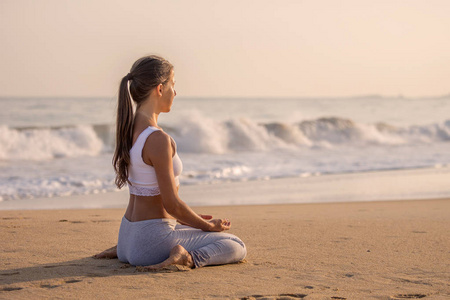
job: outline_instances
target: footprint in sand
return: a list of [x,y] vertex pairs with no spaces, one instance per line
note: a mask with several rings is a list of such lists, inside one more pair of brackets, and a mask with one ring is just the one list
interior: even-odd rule
[[87,273],[86,276],[89,277],[108,277],[108,276],[107,274],[95,273]]
[[304,298],[308,295],[304,294],[280,294],[278,295],[253,295],[240,298],[240,300],[287,300],[303,299]]
[[81,280],[74,279],[70,280],[65,280],[65,283],[75,283],[83,281]]
[[86,223],[85,221],[70,221],[66,219],[62,219],[57,222],[68,222],[73,224],[77,224]]
[[104,223],[113,222],[116,220],[91,220],[92,223]]
[[77,283],[83,281],[79,279],[69,279],[62,281],[63,280],[54,281],[52,282],[42,283],[38,286],[41,288],[50,289],[52,289],[63,286],[65,284]]
[[126,264],[121,265],[120,268],[121,269],[131,268],[133,266],[129,264],[124,263]]
[[4,287],[6,288],[2,288],[1,291],[6,291],[10,292],[8,291],[14,291],[21,290],[24,288],[20,287]]
[[19,272],[13,272],[11,273],[4,273],[0,274],[0,275],[4,276],[8,276],[17,275],[21,273]]
[[424,294],[398,294],[394,296],[389,297],[392,299],[417,299],[424,298],[427,296]]
[[65,264],[63,265],[51,265],[43,266],[43,268],[57,268],[61,267],[74,266],[84,266],[81,264]]
[[53,289],[54,288],[60,287],[61,285],[54,284],[56,285],[50,284],[41,284],[40,287],[43,288]]
[[189,271],[192,269],[188,267],[180,265],[169,265],[169,266],[158,269],[150,269],[150,270],[144,267],[140,266],[136,266],[136,271],[139,272],[144,272],[159,273],[163,273],[182,272]]

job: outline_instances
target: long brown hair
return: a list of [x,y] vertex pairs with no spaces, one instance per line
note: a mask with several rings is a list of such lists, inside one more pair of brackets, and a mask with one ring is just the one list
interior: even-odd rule
[[130,73],[123,77],[120,83],[118,98],[116,130],[116,145],[113,160],[113,166],[116,173],[115,183],[118,188],[122,188],[128,182],[128,167],[130,163],[130,151],[132,146],[134,117],[134,113],[132,101],[138,106],[147,99],[153,89],[160,84],[164,84],[169,80],[173,67],[168,61],[161,57],[152,55],[141,58],[135,62],[131,68]]

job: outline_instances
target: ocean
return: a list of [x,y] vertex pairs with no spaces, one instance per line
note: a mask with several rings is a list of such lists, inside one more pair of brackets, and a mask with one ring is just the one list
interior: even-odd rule
[[[171,113],[160,115],[158,124],[175,139],[184,168],[180,181],[182,185],[199,185],[233,181],[272,180],[277,178],[322,176],[326,174],[335,174],[423,168],[450,168],[450,95],[439,97],[408,98],[371,95],[358,97],[326,98],[192,98],[176,97]],[[0,201],[16,201],[61,196],[102,193],[117,191],[114,185],[114,174],[111,163],[114,146],[115,98],[0,98]]]

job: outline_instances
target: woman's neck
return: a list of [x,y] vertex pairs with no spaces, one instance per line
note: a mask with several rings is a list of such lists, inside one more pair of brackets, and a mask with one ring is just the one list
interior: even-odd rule
[[147,122],[148,122],[149,125],[154,127],[158,127],[158,125],[157,123],[159,114],[152,112],[148,112],[144,110],[138,109],[136,112],[136,117],[140,116],[139,117]]
[[157,105],[157,99],[153,99],[151,94],[149,98],[142,102],[137,107],[136,112],[136,116],[134,117],[138,117],[141,121],[145,121],[149,126],[151,126],[159,128],[157,123],[158,121],[159,114],[160,112]]

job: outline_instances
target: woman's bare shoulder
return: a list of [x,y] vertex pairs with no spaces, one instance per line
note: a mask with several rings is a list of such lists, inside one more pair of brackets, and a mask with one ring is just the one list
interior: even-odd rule
[[147,139],[144,145],[143,153],[145,153],[148,155],[153,156],[158,155],[156,156],[162,155],[166,153],[170,153],[171,151],[171,140],[169,135],[163,131],[161,129],[150,134]]

